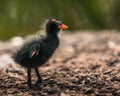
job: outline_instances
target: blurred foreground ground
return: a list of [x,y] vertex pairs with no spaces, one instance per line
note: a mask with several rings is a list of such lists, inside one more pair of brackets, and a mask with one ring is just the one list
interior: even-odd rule
[[[69,34],[71,33],[63,34],[62,33],[61,40],[61,44],[59,48],[56,52],[54,56],[44,65],[40,68],[40,70],[42,77],[46,83],[45,83],[38,88],[39,89],[33,90],[29,89],[25,83],[27,78],[26,71],[22,68],[21,67],[16,65],[11,58],[12,55],[18,47],[15,42],[16,40],[18,45],[24,41],[20,38],[15,39],[7,42],[0,42],[0,96],[83,96],[87,95],[98,96],[120,96],[120,33],[116,32],[96,32],[98,33],[90,32],[78,32],[80,33]],[[33,76],[33,81],[37,81],[34,73]]]

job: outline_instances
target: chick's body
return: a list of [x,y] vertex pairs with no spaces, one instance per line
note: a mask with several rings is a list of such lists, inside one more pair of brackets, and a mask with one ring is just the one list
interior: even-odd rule
[[57,36],[51,36],[47,37],[43,38],[45,37],[43,37],[36,40],[37,39],[33,40],[31,41],[33,42],[27,42],[27,44],[24,44],[22,48],[17,52],[15,59],[16,62],[22,66],[25,67],[30,68],[28,67],[33,68],[38,67],[42,65],[47,61],[49,60],[49,59],[53,54],[55,50],[58,46],[59,44],[59,40]]

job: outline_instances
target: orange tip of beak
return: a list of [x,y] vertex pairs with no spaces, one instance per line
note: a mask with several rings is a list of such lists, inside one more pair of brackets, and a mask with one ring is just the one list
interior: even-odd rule
[[62,24],[58,26],[58,28],[63,29],[68,29],[68,26],[64,25],[66,24]]

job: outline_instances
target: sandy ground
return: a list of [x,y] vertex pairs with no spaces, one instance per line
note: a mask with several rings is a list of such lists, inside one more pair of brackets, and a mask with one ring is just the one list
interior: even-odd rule
[[[60,46],[52,58],[44,65],[40,67],[40,72],[42,77],[45,82],[44,84],[40,85],[37,89],[33,90],[29,88],[28,87],[26,83],[25,83],[27,78],[26,71],[25,69],[18,65],[14,63],[14,62],[11,58],[12,54],[18,49],[20,44],[25,41],[22,38],[18,37],[6,42],[0,42],[0,96],[120,96],[120,42],[120,33],[116,32],[110,32],[106,31],[108,32],[77,32],[73,34],[70,33],[62,34],[61,38],[61,42]],[[34,73],[32,74],[33,78],[33,83],[35,83],[37,78],[35,74]],[[17,41],[18,43],[15,42]]]

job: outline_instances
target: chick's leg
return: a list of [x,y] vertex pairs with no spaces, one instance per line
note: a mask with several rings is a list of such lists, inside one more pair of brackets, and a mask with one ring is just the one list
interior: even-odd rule
[[38,78],[38,80],[36,84],[36,85],[40,83],[42,83],[42,79],[39,72],[38,68],[35,68],[35,71]]
[[34,87],[33,86],[31,82],[31,68],[28,68],[27,71],[28,78],[27,83],[30,88]]

